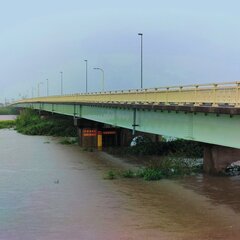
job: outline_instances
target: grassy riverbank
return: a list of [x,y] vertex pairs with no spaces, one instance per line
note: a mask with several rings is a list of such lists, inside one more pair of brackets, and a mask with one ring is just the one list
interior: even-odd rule
[[16,130],[21,133],[23,134],[30,135],[37,135],[56,136],[71,137],[75,137],[77,134],[76,129],[73,125],[73,119],[71,118],[64,118],[60,116],[57,115],[49,117],[47,116],[42,116],[38,115],[35,111],[27,109],[23,111],[22,111],[20,115],[17,117],[16,122]]
[[129,169],[123,171],[119,171],[111,170],[104,176],[105,179],[126,178],[142,178],[148,181],[164,179],[169,178],[176,178],[188,175],[194,175],[202,172],[202,163],[194,159],[186,159],[166,156],[162,158],[161,157],[153,159],[155,161],[148,160],[139,164],[143,166],[137,170]]
[[172,141],[164,141],[153,143],[152,142],[141,144],[138,145],[127,149],[128,154],[143,155],[150,155],[167,156],[172,155],[177,157],[194,158],[199,158],[203,157],[203,146],[202,144],[197,142],[179,139]]
[[179,139],[172,141],[167,141],[163,140],[159,142],[151,142],[151,141],[140,143],[135,146],[129,147],[114,148],[110,148],[108,149],[109,153],[120,156],[135,156],[139,157],[144,156],[173,156],[177,157],[194,158],[202,158],[203,156],[203,144],[198,142],[191,141]]
[[158,180],[164,178],[172,178],[179,177],[187,175],[193,175],[202,172],[203,165],[201,160],[203,156],[203,146],[201,143],[177,139],[173,141],[164,141],[155,143],[151,142],[144,142],[132,147],[119,148],[115,149],[110,149],[109,153],[120,157],[129,159],[130,162],[136,163],[142,165],[138,171],[130,169],[122,172],[114,171],[109,171],[104,178],[107,179],[114,179],[119,177],[128,178],[142,178],[146,180]]
[[15,127],[16,122],[14,121],[16,120],[3,120],[5,121],[0,121],[0,129],[11,128]]
[[0,115],[16,115],[18,113],[16,109],[17,108],[7,107],[0,107]]

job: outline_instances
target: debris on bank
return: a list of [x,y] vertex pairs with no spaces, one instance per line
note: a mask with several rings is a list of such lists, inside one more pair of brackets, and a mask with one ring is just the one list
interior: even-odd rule
[[228,176],[235,176],[240,175],[240,160],[235,162],[234,162],[227,166],[225,170],[224,174]]

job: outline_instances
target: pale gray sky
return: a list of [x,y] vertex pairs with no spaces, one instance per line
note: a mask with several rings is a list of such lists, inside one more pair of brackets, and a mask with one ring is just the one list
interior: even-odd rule
[[199,1],[189,0],[150,0],[146,1],[136,0],[123,0],[116,2],[112,0],[91,0],[87,1],[77,0],[43,0],[39,1],[29,0],[12,0],[6,1],[2,0],[0,8],[0,27],[1,31],[0,44],[0,102],[27,94],[31,98],[31,90],[33,86],[35,96],[38,82],[45,82],[40,88],[40,95],[46,95],[46,79],[49,78],[49,90],[51,95],[60,94],[60,71],[64,72],[64,93],[85,92],[85,64],[84,59],[88,59],[89,91],[101,91],[101,73],[91,68],[100,67],[105,70],[105,90],[131,89],[140,87],[140,39],[137,32],[143,32],[143,47],[144,61],[143,65],[144,79],[144,87],[155,87],[180,84],[202,83],[240,80],[240,17],[239,13],[240,2],[236,0],[203,0]]

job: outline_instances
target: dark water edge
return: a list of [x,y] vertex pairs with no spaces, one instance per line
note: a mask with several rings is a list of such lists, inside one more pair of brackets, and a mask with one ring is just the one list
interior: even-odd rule
[[103,175],[111,169],[128,169],[131,164],[103,152],[85,152],[77,146],[67,146],[59,144],[59,139],[50,137],[21,135],[12,130],[0,130],[0,239],[16,240],[21,239],[41,239],[45,240],[64,239],[107,239],[189,239],[239,239],[240,227],[240,214],[239,177],[224,178],[207,176],[202,174],[177,180],[162,180],[155,182],[148,182],[137,179],[128,179],[104,180]]

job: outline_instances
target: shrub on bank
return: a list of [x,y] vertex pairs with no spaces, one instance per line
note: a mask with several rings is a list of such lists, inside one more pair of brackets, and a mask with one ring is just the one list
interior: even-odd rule
[[13,128],[15,125],[15,120],[3,120],[5,121],[0,121],[0,129],[11,128]]
[[28,109],[22,111],[20,115],[17,117],[16,122],[16,130],[21,133],[28,135],[41,135],[60,136],[73,137],[77,136],[76,128],[73,126],[73,122],[72,118],[65,118],[57,116],[56,116],[49,118],[41,118],[37,113],[32,110]]
[[108,180],[112,180],[116,179],[117,175],[116,172],[115,172],[111,170],[109,171],[108,172],[104,177],[104,179]]
[[135,174],[132,170],[127,170],[125,171],[124,171],[121,173],[122,177],[127,178],[132,178],[136,175]]
[[159,142],[155,143],[151,142],[141,143],[137,145],[132,147],[128,147],[125,151],[129,154],[134,155],[158,155],[162,156],[171,155],[179,156],[179,157],[183,156],[187,158],[202,158],[203,156],[203,144],[198,142],[191,141],[178,139],[173,141],[167,142]]
[[194,162],[194,160],[190,161],[191,160],[178,159],[170,157],[165,157],[161,159],[158,159],[158,161],[152,161],[148,162],[147,166],[139,169],[140,170],[135,171],[131,170],[119,171],[119,172],[111,170],[108,173],[104,178],[107,179],[114,179],[118,177],[129,178],[142,178],[147,181],[153,181],[162,179],[179,177],[187,175],[191,175],[202,171],[201,167]]
[[17,113],[17,112],[16,108],[10,107],[0,107],[0,115],[16,115]]
[[[129,170],[122,172],[121,177],[139,177],[149,181],[150,180],[158,180],[164,178],[168,178],[180,176],[189,175],[202,172],[203,165],[201,159],[203,156],[203,144],[196,142],[184,140],[180,140],[168,141],[159,142],[155,143],[149,142],[143,142],[131,147],[117,149],[117,154],[123,156],[125,155],[142,156],[142,159],[146,167],[143,168],[136,172],[133,172]],[[143,156],[148,156],[147,161]],[[159,157],[148,157],[152,155]],[[114,151],[112,148],[112,154]]]
[[162,179],[164,176],[161,170],[160,169],[148,168],[144,168],[140,170],[136,173],[136,176],[142,178],[147,181],[153,181]]

